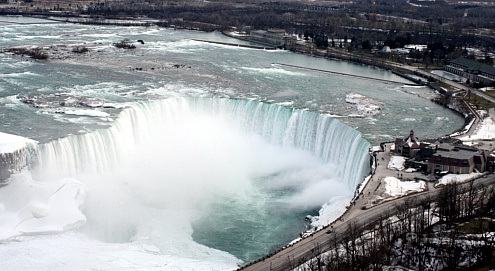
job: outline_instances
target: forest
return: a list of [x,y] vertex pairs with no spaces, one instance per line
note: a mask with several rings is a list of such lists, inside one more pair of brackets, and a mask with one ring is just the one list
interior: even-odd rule
[[462,4],[448,2],[444,0],[429,1],[409,0],[360,0],[351,2],[341,1],[310,1],[266,1],[250,0],[228,1],[221,0],[213,1],[159,0],[108,1],[69,1],[55,5],[39,0],[32,0],[20,6],[0,6],[0,14],[43,14],[56,12],[65,16],[87,16],[109,18],[151,18],[159,20],[162,26],[192,28],[206,31],[235,29],[240,32],[270,28],[285,29],[287,33],[298,34],[311,33],[311,36],[325,36],[331,39],[352,39],[355,46],[364,49],[379,48],[386,44],[394,47],[402,45],[406,42],[416,44],[431,44],[442,42],[445,48],[477,47],[492,53],[495,46],[495,5],[491,2],[477,2],[463,1]]

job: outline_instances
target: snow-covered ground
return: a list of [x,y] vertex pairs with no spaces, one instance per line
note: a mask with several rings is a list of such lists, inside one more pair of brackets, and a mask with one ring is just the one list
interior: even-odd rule
[[472,135],[468,136],[461,137],[460,139],[464,142],[468,142],[478,140],[490,140],[495,139],[495,123],[490,117],[486,117],[479,123]]
[[449,80],[452,80],[460,82],[465,82],[466,80],[466,79],[462,77],[446,71],[442,70],[433,70],[431,73],[445,78]]
[[482,173],[478,173],[472,172],[474,173],[466,174],[448,174],[439,179],[438,183],[434,186],[442,186],[451,183],[460,183],[468,181],[474,178],[478,177],[483,174]]
[[393,198],[404,196],[412,193],[426,191],[426,183],[423,181],[402,181],[394,177],[384,177],[383,181],[385,192],[383,195],[386,198],[395,197]]
[[480,88],[480,90],[486,92],[487,91],[491,91],[495,90],[495,88],[493,87],[483,87],[485,88]]
[[390,160],[387,167],[389,169],[394,169],[400,171],[404,170],[405,157],[396,155],[390,157]]
[[236,269],[237,265],[224,263],[163,255],[159,253],[152,247],[131,243],[108,243],[97,240],[91,239],[84,235],[76,232],[68,232],[60,235],[32,236],[27,236],[20,238],[16,242],[12,242],[7,245],[0,245],[0,252],[2,256],[2,270],[72,270],[76,271],[91,270],[111,270],[136,271],[153,270],[168,271],[189,270],[193,271],[204,270],[215,271]]

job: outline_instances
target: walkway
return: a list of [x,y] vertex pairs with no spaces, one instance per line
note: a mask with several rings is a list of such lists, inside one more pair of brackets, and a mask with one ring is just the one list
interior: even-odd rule
[[410,85],[417,86],[417,84],[413,83],[410,84],[397,81],[389,80],[385,79],[381,79],[373,77],[364,76],[353,74],[344,73],[319,69],[312,68],[301,66],[287,64],[279,63],[274,63],[272,64],[277,65],[295,68],[308,70],[320,72],[347,76],[360,78],[372,80],[385,82],[392,83],[398,83],[406,85]]

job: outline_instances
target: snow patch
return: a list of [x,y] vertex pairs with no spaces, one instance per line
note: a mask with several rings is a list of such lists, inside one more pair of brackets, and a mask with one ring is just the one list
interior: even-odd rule
[[395,197],[401,197],[412,193],[421,192],[426,190],[426,183],[423,181],[402,181],[394,177],[385,177],[383,181],[385,188],[384,198]]
[[398,156],[391,156],[387,168],[390,169],[395,169],[399,171],[400,171],[404,170],[405,158],[406,157]]
[[446,185],[450,183],[462,183],[476,178],[482,175],[482,173],[478,173],[475,172],[468,174],[448,174],[439,179],[438,183],[435,186],[437,187]]
[[336,220],[338,218],[346,211],[349,204],[349,197],[335,197],[323,205],[319,212],[319,215],[315,217],[311,217],[311,226],[316,229],[320,229]]
[[460,140],[470,142],[468,141],[481,140],[490,140],[495,139],[495,123],[490,117],[486,117],[478,124],[475,130],[472,135],[460,138]]

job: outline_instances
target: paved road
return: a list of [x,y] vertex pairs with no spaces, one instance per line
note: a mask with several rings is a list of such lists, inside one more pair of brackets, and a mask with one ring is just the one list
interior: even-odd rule
[[[328,228],[320,231],[287,248],[272,256],[242,269],[243,270],[269,271],[270,270],[288,270],[295,265],[313,257],[317,253],[325,252],[331,249],[335,237],[338,243],[351,223],[355,223],[358,225],[365,225],[371,223],[379,218],[384,214],[392,214],[397,210],[396,206],[401,204],[410,199],[414,199],[418,202],[430,198],[435,198],[441,190],[439,188],[434,190],[416,194],[405,197],[392,201],[384,203],[368,210],[360,215],[349,220],[334,226],[332,232],[328,234]],[[486,177],[478,178],[474,183],[474,187],[486,186],[495,184],[495,175],[491,174]]]

